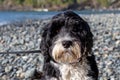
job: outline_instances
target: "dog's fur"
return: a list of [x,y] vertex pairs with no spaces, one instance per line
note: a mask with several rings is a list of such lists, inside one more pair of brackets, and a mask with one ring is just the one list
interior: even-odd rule
[[98,71],[95,60],[94,56],[91,51],[92,50],[93,42],[93,36],[90,30],[90,28],[86,21],[85,21],[79,16],[75,13],[71,11],[65,11],[65,12],[55,15],[48,24],[44,27],[42,35],[42,40],[40,46],[40,48],[44,56],[44,61],[43,72],[44,76],[41,78],[44,80],[97,80],[98,78]]

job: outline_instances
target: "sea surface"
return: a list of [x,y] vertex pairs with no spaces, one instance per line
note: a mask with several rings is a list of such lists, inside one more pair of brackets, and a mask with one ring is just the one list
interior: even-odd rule
[[[51,11],[45,12],[31,11],[0,11],[0,25],[2,25],[13,22],[18,21],[23,21],[27,19],[44,19],[49,18],[56,14],[60,12],[61,11]],[[113,11],[105,10],[84,10],[80,11],[73,11],[80,15],[82,14],[86,15],[91,14],[106,14],[111,13],[116,14],[120,14],[120,10],[111,10]]]

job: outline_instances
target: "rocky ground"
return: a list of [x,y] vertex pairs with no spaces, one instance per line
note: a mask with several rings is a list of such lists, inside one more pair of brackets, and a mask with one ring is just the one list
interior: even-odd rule
[[[94,35],[94,42],[93,51],[96,56],[96,60],[98,65],[99,71],[99,80],[120,80],[120,14],[95,14],[93,15],[81,15],[89,24]],[[41,39],[41,29],[49,20],[50,19],[46,20],[39,20],[31,21],[33,20],[28,20],[22,23],[18,23],[1,26],[0,27],[0,52],[5,51],[14,51],[33,50],[38,50]],[[36,70],[40,72],[43,64],[43,58],[41,54],[39,53],[34,53],[32,54],[19,54],[21,55],[13,54],[0,54],[0,80],[31,80],[31,77],[33,77]]]

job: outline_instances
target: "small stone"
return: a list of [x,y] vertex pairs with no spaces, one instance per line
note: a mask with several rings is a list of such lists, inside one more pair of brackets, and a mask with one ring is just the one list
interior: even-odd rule
[[23,60],[26,60],[24,61],[28,60],[28,56],[23,56],[23,58],[22,56]]
[[0,66],[0,76],[2,76],[4,71],[4,68]]
[[27,46],[23,45],[22,45],[21,49],[24,50],[28,49],[27,48]]
[[2,62],[2,66],[3,65],[9,62],[9,60],[8,59],[4,59]]
[[7,77],[7,75],[3,75],[1,80],[8,80]]
[[116,36],[116,39],[120,40],[120,36]]
[[93,53],[96,55],[99,55],[99,52],[97,51]]
[[111,76],[113,72],[111,69],[107,69],[108,76]]
[[19,76],[21,77],[19,78],[24,78],[25,77],[25,73],[21,73]]
[[110,61],[105,64],[110,65],[112,64],[112,61]]
[[33,58],[29,58],[27,61],[27,63],[29,63],[33,61]]
[[113,51],[114,47],[109,47],[108,49],[109,51]]
[[24,44],[25,41],[22,39],[20,40],[19,41],[20,44]]
[[32,78],[33,77],[35,72],[35,68],[34,68],[27,70],[25,74],[25,78]]
[[31,38],[27,37],[26,36],[25,41],[29,42],[31,40],[29,39]]
[[26,35],[27,33],[27,31],[22,32],[23,35]]
[[[0,73],[0,77],[3,76],[3,73]],[[1,80],[1,77],[0,79]]]
[[99,80],[103,80],[104,79],[100,77]]
[[32,50],[34,48],[34,44],[31,40],[29,43],[29,46]]
[[23,71],[22,70],[21,68],[15,73],[19,74]]
[[110,80],[115,80],[114,76],[110,76]]
[[5,68],[5,72],[8,73],[14,68],[11,66],[6,66]]
[[10,76],[11,77],[17,76],[16,75],[16,70],[12,70],[14,71],[11,71]]
[[25,73],[21,71],[23,70],[21,69],[16,72],[17,76],[18,77],[23,78],[25,75]]
[[117,45],[120,45],[120,40],[118,40],[114,43]]

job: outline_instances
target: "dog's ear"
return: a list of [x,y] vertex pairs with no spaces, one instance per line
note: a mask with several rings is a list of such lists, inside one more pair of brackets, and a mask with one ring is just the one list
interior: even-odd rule
[[86,27],[87,25],[89,29],[87,31],[86,40],[86,44],[85,44],[87,48],[87,52],[91,53],[93,45],[93,35],[90,29],[90,27],[86,21]]
[[93,45],[93,35],[90,29],[90,27],[86,21],[82,23],[83,29],[81,32],[82,32],[81,35],[83,38],[84,43],[83,41],[84,44],[85,49],[86,47],[86,55],[91,54],[92,49]]
[[44,58],[44,62],[49,62],[50,61],[49,50],[49,43],[50,45],[49,39],[50,41],[49,34],[49,24],[51,23],[49,23],[47,24],[43,27],[41,31],[42,31],[41,34],[41,39],[40,48],[42,55],[43,53]]

